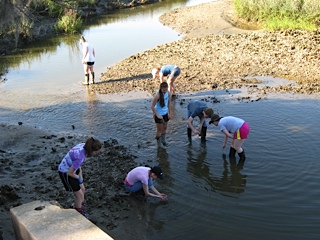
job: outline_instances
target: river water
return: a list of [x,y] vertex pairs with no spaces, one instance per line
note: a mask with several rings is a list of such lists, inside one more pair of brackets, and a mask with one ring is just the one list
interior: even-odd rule
[[[166,202],[150,199],[142,204],[137,201],[130,217],[109,234],[116,239],[215,239],[219,240],[240,239],[268,240],[273,239],[297,240],[304,239],[320,239],[320,209],[319,172],[320,166],[318,146],[320,133],[319,124],[320,115],[319,97],[287,94],[272,94],[259,101],[238,101],[244,90],[212,91],[181,95],[174,101],[174,118],[169,122],[167,136],[170,146],[167,150],[158,150],[154,139],[155,129],[150,108],[152,95],[145,93],[135,93],[107,95],[95,94],[80,85],[83,75],[77,38],[67,37],[59,37],[31,46],[20,56],[10,56],[0,63],[11,63],[5,76],[7,80],[0,84],[0,122],[16,124],[19,120],[25,124],[57,132],[70,132],[82,134],[91,134],[101,139],[115,138],[130,149],[131,153],[137,156],[137,163],[161,164],[166,179],[155,182],[156,188],[170,196]],[[94,23],[83,33],[97,50],[96,73],[102,73],[109,66],[133,54],[169,41],[175,41],[181,37],[177,33],[161,25],[157,19],[162,13],[176,7],[200,3],[200,1],[173,1],[169,3],[161,3],[134,9],[125,10]],[[223,136],[214,125],[208,127],[207,143],[201,144],[197,136],[193,137],[192,144],[189,144],[186,135],[186,108],[189,100],[203,100],[218,113],[222,116],[232,115],[245,119],[251,127],[250,136],[244,144],[247,160],[241,169],[222,157],[222,147]],[[212,101],[213,96],[221,102]]]

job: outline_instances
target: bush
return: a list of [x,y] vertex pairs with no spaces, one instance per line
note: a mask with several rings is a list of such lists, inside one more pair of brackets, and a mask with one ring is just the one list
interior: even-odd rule
[[266,28],[271,29],[298,29],[315,30],[319,26],[320,14],[320,7],[319,0],[233,0],[234,4],[237,15],[242,18],[248,21],[255,21],[259,23]]
[[62,16],[58,21],[56,25],[55,26],[56,31],[58,32],[62,32],[72,34],[74,34],[80,31],[82,26],[82,21],[80,17],[66,16]]

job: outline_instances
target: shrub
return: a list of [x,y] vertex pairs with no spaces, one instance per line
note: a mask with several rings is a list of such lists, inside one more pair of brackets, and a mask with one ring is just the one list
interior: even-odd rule
[[72,34],[74,34],[80,31],[82,26],[82,21],[80,17],[66,16],[62,16],[58,21],[56,25],[55,26],[56,31],[58,32],[62,32]]
[[233,0],[234,4],[237,15],[242,18],[248,21],[254,21],[258,22],[265,27],[269,29],[303,29],[312,30],[316,29],[319,24],[320,20],[320,7],[319,0]]

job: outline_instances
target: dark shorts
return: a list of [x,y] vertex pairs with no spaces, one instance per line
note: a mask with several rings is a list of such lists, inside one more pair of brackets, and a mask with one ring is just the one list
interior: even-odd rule
[[162,116],[163,118],[164,119],[159,119],[155,114],[154,117],[155,123],[164,123],[169,121],[168,114]]
[[[80,190],[80,186],[78,182],[78,179],[70,177],[67,173],[65,173],[59,172],[59,175],[64,186],[66,191],[72,192],[76,192]],[[78,174],[79,169],[76,173]]]
[[94,64],[94,62],[87,62],[85,63],[89,66],[93,66]]

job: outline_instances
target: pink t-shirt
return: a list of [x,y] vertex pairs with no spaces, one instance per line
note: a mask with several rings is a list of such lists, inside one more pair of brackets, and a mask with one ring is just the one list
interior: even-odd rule
[[142,184],[148,185],[149,175],[149,171],[152,170],[148,167],[144,167],[140,166],[142,167],[137,167],[130,171],[127,175],[126,181],[127,180],[129,184],[133,185],[136,182],[142,181]]

